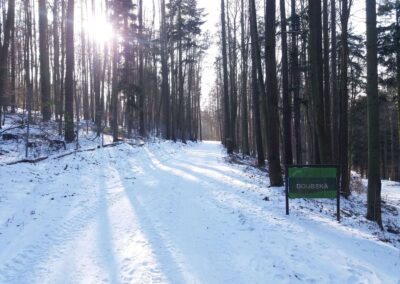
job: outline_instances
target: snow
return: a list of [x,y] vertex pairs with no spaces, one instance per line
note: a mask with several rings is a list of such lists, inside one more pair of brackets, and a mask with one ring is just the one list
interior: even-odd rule
[[[400,234],[381,232],[377,226],[365,220],[365,194],[355,195],[349,200],[343,200],[343,221],[339,224],[334,216],[335,200],[291,200],[291,215],[285,216],[283,188],[268,188],[266,173],[251,166],[246,162],[240,164],[231,162],[220,144],[215,142],[181,144],[156,140],[139,147],[123,143],[116,146],[77,153],[60,158],[56,154],[39,163],[6,165],[9,159],[0,157],[0,283],[245,283],[400,283]],[[400,183],[384,182],[382,196],[388,206],[384,211],[384,222],[399,226],[400,198]]]

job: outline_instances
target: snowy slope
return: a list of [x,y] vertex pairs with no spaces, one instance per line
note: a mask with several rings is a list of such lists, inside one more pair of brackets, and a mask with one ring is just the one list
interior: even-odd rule
[[[360,203],[344,201],[344,211],[349,213],[341,225],[335,221],[333,201],[319,200],[314,202],[299,200],[291,202],[291,216],[285,216],[283,188],[267,188],[268,182],[264,173],[249,166],[229,163],[221,146],[212,142],[186,145],[163,142],[148,144],[138,148],[126,144],[68,156],[59,159],[51,158],[35,165],[23,164],[8,166],[0,164],[0,283],[248,283],[400,283],[400,235],[380,232],[376,226],[365,221],[360,211],[364,210],[362,197],[352,197]],[[387,183],[382,194],[399,211],[399,185]]]

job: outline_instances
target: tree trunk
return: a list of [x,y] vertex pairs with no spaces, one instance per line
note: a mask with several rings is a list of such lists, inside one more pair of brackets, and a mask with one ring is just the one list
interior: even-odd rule
[[180,0],[178,6],[178,27],[179,25],[178,32],[179,35],[178,46],[178,101],[179,99],[178,106],[178,112],[177,119],[178,131],[179,137],[183,143],[186,143],[185,130],[185,124],[184,119],[185,121],[184,98],[184,90],[183,59],[183,32],[182,27],[183,23],[182,12],[183,7],[182,4],[182,0]]
[[139,39],[139,85],[140,89],[139,104],[139,134],[143,137],[144,137],[146,133],[145,134],[144,112],[144,99],[145,95],[144,88],[144,65],[143,46],[143,42],[144,38],[143,37],[143,0],[139,0],[139,9],[138,13],[139,27],[138,35]]
[[245,156],[250,154],[249,148],[248,131],[248,113],[247,90],[247,86],[248,78],[247,80],[248,72],[248,54],[246,46],[245,37],[245,11],[244,0],[241,0],[241,48],[242,63],[241,86],[242,110],[241,116],[242,130],[241,138],[242,140],[242,151]]
[[344,196],[350,196],[349,179],[348,144],[348,99],[349,101],[348,92],[348,48],[348,29],[349,9],[347,0],[342,0],[342,4],[341,23],[342,27],[341,40],[342,44],[341,61],[340,68],[341,66],[340,79],[340,111],[339,140],[340,171],[341,191]]
[[285,0],[280,0],[281,31],[282,49],[282,90],[283,112],[284,144],[285,165],[289,165],[293,164],[292,144],[292,140],[291,119],[292,119],[291,100],[289,91],[288,64],[288,58],[287,35],[287,26],[285,4]]
[[276,7],[275,0],[267,0],[266,4],[265,35],[266,43],[265,47],[266,65],[266,74],[267,82],[266,80],[267,100],[267,119],[266,123],[267,129],[267,156],[269,167],[270,186],[280,186],[283,184],[282,171],[280,163],[280,157],[279,152],[280,148],[279,141],[279,125],[278,98],[276,66],[276,48],[275,9]]
[[[90,120],[89,90],[88,73],[86,55],[87,49],[86,51],[87,45],[85,31],[81,31],[81,64],[82,72],[81,76],[82,76],[81,82],[82,86],[82,92],[83,110],[84,120],[88,121],[89,120]],[[84,0],[82,4],[81,11],[81,22],[84,23],[85,16],[84,13],[84,7],[85,5],[87,10],[87,0]]]
[[302,150],[301,131],[300,110],[301,103],[300,94],[300,77],[299,62],[298,58],[299,54],[298,47],[298,34],[300,26],[299,17],[296,12],[296,0],[291,0],[291,34],[292,32],[291,41],[291,88],[293,93],[294,115],[294,129],[296,145],[295,144],[296,154],[296,163],[301,165],[302,161]]
[[338,120],[339,106],[338,86],[337,77],[337,51],[336,28],[336,0],[331,0],[331,51],[332,49],[331,56],[331,84],[332,110],[331,114],[332,132],[332,152],[333,162],[338,164],[339,162],[339,118]]
[[330,70],[329,47],[329,28],[328,0],[323,0],[323,59],[324,85],[323,89],[324,95],[324,113],[326,140],[328,144],[326,146],[331,153],[332,144],[331,137],[331,103],[330,80]]
[[24,1],[25,25],[26,30],[25,34],[24,57],[25,79],[26,91],[27,94],[26,99],[26,105],[28,112],[26,140],[25,157],[28,158],[28,147],[30,127],[31,118],[32,100],[33,88],[31,78],[31,67],[30,69],[31,61],[30,46],[30,42],[32,38],[32,28],[29,10],[29,0]]
[[64,116],[65,120],[65,142],[73,142],[75,137],[74,130],[74,120],[73,122],[74,114],[73,106],[74,100],[74,62],[75,64],[74,55],[74,0],[68,0],[67,14],[66,27],[66,57],[65,92],[65,112]]
[[166,17],[165,4],[165,0],[161,0],[161,36],[160,34],[161,40],[161,64],[162,74],[161,93],[163,104],[163,122],[162,129],[163,135],[165,139],[171,139],[170,113],[170,94],[168,74],[168,62],[167,39],[167,34]]
[[257,60],[258,60],[257,51],[259,48],[258,33],[257,22],[257,18],[255,6],[255,0],[249,0],[250,27],[251,41],[252,75],[252,93],[253,103],[252,101],[253,114],[254,128],[253,132],[255,136],[255,141],[257,154],[258,166],[263,167],[265,164],[265,160],[263,146],[261,125],[260,110],[260,84],[259,80],[263,80],[263,78],[257,78],[258,69],[258,65]]
[[398,132],[399,146],[400,144],[400,0],[397,0],[396,3],[396,47],[397,53],[396,51],[397,81],[397,96],[398,104],[397,102],[398,110]]
[[8,11],[3,30],[3,44],[0,43],[0,130],[2,127],[2,123],[1,119],[2,115],[2,109],[4,105],[4,98],[3,96],[5,92],[6,88],[8,69],[8,63],[9,47],[11,38],[11,34],[15,20],[15,0],[8,0]]
[[112,99],[111,105],[112,119],[112,125],[113,141],[116,142],[118,141],[118,133],[119,135],[118,126],[118,98],[119,88],[118,83],[119,85],[118,72],[118,57],[117,42],[115,38],[113,39],[112,54]]
[[62,104],[61,98],[60,81],[60,53],[59,30],[59,18],[58,20],[59,14],[59,0],[54,0],[53,5],[53,37],[54,59],[53,82],[54,96],[55,100],[56,118],[61,120]]
[[51,109],[50,84],[50,74],[49,59],[48,36],[48,30],[47,7],[47,0],[39,0],[39,11],[38,9],[39,17],[39,30],[40,68],[40,79],[42,107],[42,111],[43,121],[46,122],[51,119]]
[[321,1],[317,1],[309,0],[309,14],[310,20],[309,24],[310,32],[310,40],[309,45],[311,72],[311,88],[313,103],[313,111],[318,145],[319,159],[322,164],[326,164],[330,162],[330,150],[328,144],[325,126],[325,109],[323,89],[323,73],[322,50],[322,34]]
[[225,11],[225,1],[221,0],[221,19],[222,43],[223,77],[223,81],[224,115],[224,143],[227,148],[228,155],[233,153],[232,136],[230,124],[231,123],[230,118],[230,110],[229,112],[230,106],[229,94],[228,77],[227,47],[226,38],[226,34]]
[[11,38],[11,113],[15,113],[16,105],[16,54],[15,33],[15,18],[14,16],[14,22],[12,23]]
[[381,210],[381,195],[380,160],[379,118],[379,101],[378,92],[377,43],[376,0],[366,0],[367,43],[367,86],[368,108],[368,183],[367,206],[367,219],[375,221],[382,227]]

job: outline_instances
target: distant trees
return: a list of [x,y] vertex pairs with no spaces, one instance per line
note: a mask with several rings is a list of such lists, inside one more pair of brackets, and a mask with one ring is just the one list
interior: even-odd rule
[[[231,154],[232,148],[225,139],[232,135],[233,151],[256,156],[259,166],[263,166],[267,157],[271,185],[281,185],[282,167],[293,163],[302,164],[339,164],[339,175],[342,194],[347,197],[351,194],[350,181],[350,170],[355,169],[375,180],[372,184],[376,206],[380,194],[378,183],[380,176],[400,180],[400,106],[400,53],[400,5],[398,0],[383,1],[379,7],[379,17],[385,18],[374,37],[371,9],[375,5],[368,1],[368,48],[363,44],[364,38],[355,34],[350,28],[351,10],[354,0],[291,1],[287,8],[288,1],[267,0],[263,1],[246,1],[224,0],[221,6],[221,32],[220,37],[221,54],[216,63],[217,81],[213,92],[216,102],[215,117],[220,119],[219,126],[223,135],[223,142]],[[373,69],[378,63],[385,71],[375,82]],[[362,136],[367,140],[367,105],[370,124],[369,148],[362,140]],[[240,57],[228,56],[231,49],[240,51]],[[369,52],[369,67],[366,73],[365,49]],[[378,132],[377,127],[379,119],[387,121]],[[265,7],[265,14],[261,16],[256,13],[261,7]],[[239,29],[234,23],[238,12],[240,20]],[[361,96],[368,92],[369,103]],[[372,57],[378,51],[377,63]],[[385,118],[379,118],[379,113],[385,113]],[[368,165],[367,150],[371,156]],[[365,78],[368,74],[368,89]],[[275,16],[278,10],[280,17]],[[278,2],[279,10],[275,7]]]
[[0,2],[3,17],[0,17],[0,66],[0,112],[10,106],[13,112],[16,108],[31,109],[35,118],[40,114],[43,121],[50,122],[53,117],[58,121],[60,136],[64,136],[66,141],[73,142],[79,128],[75,125],[82,119],[99,134],[105,132],[113,135],[115,140],[125,137],[156,135],[169,139],[186,141],[201,139],[201,110],[200,106],[202,62],[207,45],[207,38],[202,31],[204,12],[198,8],[197,0],[164,0],[160,2],[161,13],[160,22],[154,23],[159,9],[151,1],[135,0],[98,1],[90,0],[77,1],[65,0],[29,0],[19,1],[5,0]]
[[[201,108],[201,92],[204,51],[209,43],[208,36],[203,33],[204,11],[198,7],[198,0],[160,0],[158,8],[152,1],[132,0],[99,1],[47,0],[1,0],[0,5],[0,114],[4,111],[28,110],[28,121],[37,116],[49,123],[53,117],[58,121],[59,134],[68,142],[74,141],[81,118],[100,135],[104,132],[112,135],[115,141],[125,137],[156,135],[176,141],[199,140],[204,133],[221,139],[230,154],[237,152],[257,157],[258,166],[264,166],[267,159],[271,185],[282,185],[282,167],[291,164],[339,164],[342,195],[348,196],[351,192],[349,185],[351,168],[370,176],[369,217],[379,222],[379,177],[400,180],[400,4],[398,0],[381,1],[376,12],[375,1],[367,1],[367,48],[363,36],[356,35],[349,24],[353,0],[289,1],[221,0],[221,26],[217,33],[221,51],[215,63],[216,77],[207,109]],[[361,139],[369,137],[368,145]],[[376,22],[376,16],[385,20]],[[256,15],[264,8],[265,13]]]

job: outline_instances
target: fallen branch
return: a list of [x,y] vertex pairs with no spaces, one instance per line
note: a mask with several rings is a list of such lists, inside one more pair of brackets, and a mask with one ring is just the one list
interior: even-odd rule
[[70,155],[78,153],[87,152],[95,151],[95,150],[108,147],[113,147],[123,144],[119,142],[115,143],[109,144],[102,146],[104,147],[97,146],[96,148],[92,148],[86,149],[78,150],[63,154],[53,158],[54,159],[58,159],[63,158]]
[[22,163],[26,163],[35,164],[44,160],[48,159],[48,157],[41,157],[33,160],[31,159],[25,159],[9,163],[5,164],[8,165],[14,165]]
[[98,148],[89,148],[91,149],[87,149],[74,151],[60,155],[53,158],[54,159],[60,159],[70,155],[78,153],[85,152],[95,151]]
[[[115,142],[117,143],[107,144],[102,147],[98,146],[95,148],[84,149],[70,152],[62,154],[58,156],[51,158],[54,159],[60,159],[70,155],[78,153],[95,151],[95,150],[108,147],[113,147],[124,144],[121,142]],[[25,159],[9,163],[4,164],[6,165],[13,165],[21,163],[29,163],[34,164],[40,162],[49,158],[50,157],[43,157],[33,160],[29,159]],[[141,145],[136,145],[140,147],[144,145],[145,144]]]
[[12,127],[5,129],[0,132],[0,135],[8,131],[15,129],[23,129],[24,127],[24,125],[20,125],[18,126]]

